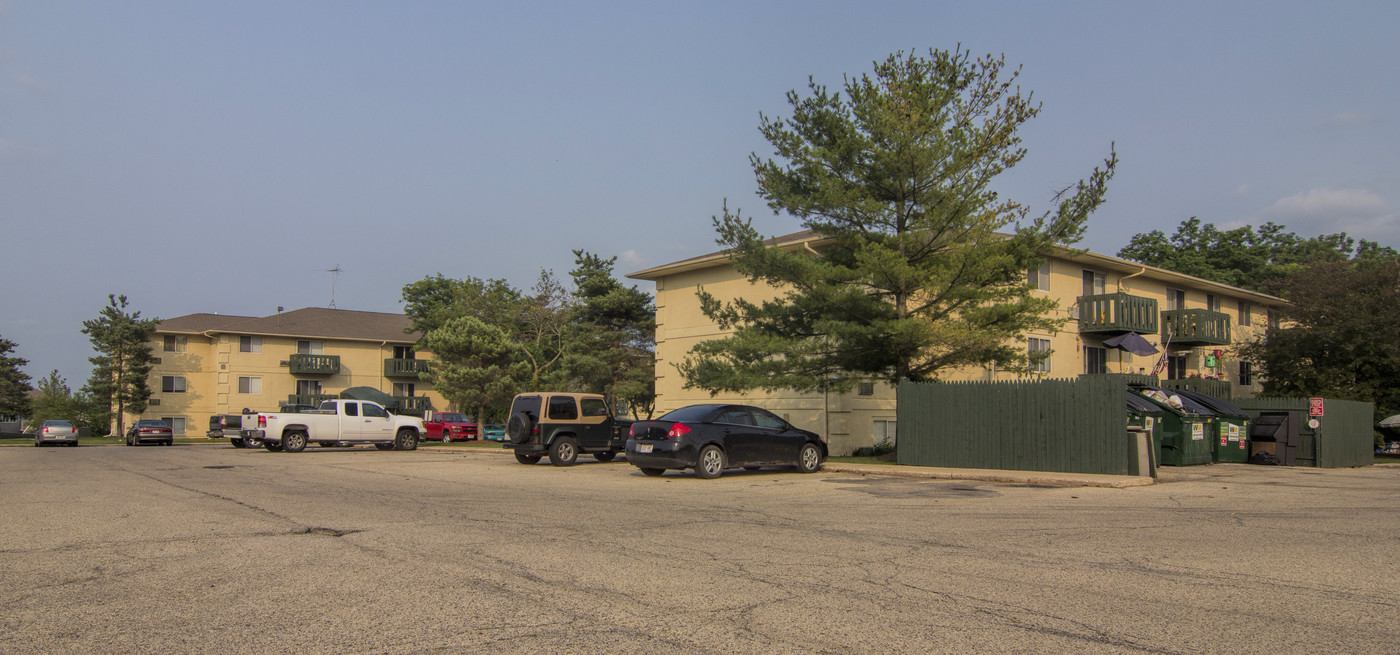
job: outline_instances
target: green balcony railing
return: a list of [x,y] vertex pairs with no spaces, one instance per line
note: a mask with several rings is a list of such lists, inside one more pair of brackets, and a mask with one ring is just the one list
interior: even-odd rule
[[307,405],[315,407],[319,406],[322,401],[337,399],[339,396],[335,394],[292,394],[288,396],[288,404]]
[[292,354],[289,359],[290,372],[295,375],[334,375],[340,373],[340,356],[334,355]]
[[432,406],[431,399],[425,396],[392,396],[391,411],[396,414],[413,416],[414,415],[421,416],[426,412],[432,410]]
[[1223,313],[1204,309],[1165,310],[1161,314],[1163,344],[1169,342],[1172,346],[1204,345],[1229,345],[1231,341],[1231,326],[1229,316]]
[[390,358],[384,361],[384,376],[392,378],[419,378],[420,374],[426,372],[428,364],[427,360]]
[[1134,332],[1142,334],[1152,334],[1158,331],[1158,311],[1156,299],[1140,297],[1119,292],[1117,293],[1082,296],[1078,298],[1079,320],[1079,333],[1119,333]]
[[1179,378],[1177,379],[1168,379],[1163,381],[1162,387],[1166,389],[1182,389],[1202,393],[1223,399],[1232,399],[1232,384],[1226,380],[1218,380],[1202,378]]
[[1083,378],[1089,377],[1100,378],[1111,378],[1121,380],[1125,388],[1129,385],[1159,386],[1160,381],[1158,377],[1146,374],[1126,373],[1104,373],[1102,374],[1083,374],[1078,377]]

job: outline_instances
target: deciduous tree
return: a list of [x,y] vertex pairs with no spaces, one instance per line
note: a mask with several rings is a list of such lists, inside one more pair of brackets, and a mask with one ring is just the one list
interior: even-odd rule
[[124,433],[124,418],[126,413],[139,414],[145,411],[151,392],[147,378],[153,365],[151,339],[158,319],[141,319],[139,311],[127,312],[127,296],[109,295],[109,305],[103,308],[98,318],[83,322],[82,332],[88,336],[97,355],[88,359],[94,366],[85,390],[97,402],[115,414],[116,434]]
[[874,65],[874,74],[845,79],[843,95],[811,81],[806,97],[789,91],[790,118],[761,118],[761,132],[774,149],[777,160],[750,156],[761,195],[775,213],[788,212],[823,239],[819,255],[805,250],[788,251],[766,244],[749,220],[727,210],[715,221],[719,244],[727,249],[738,272],[776,287],[782,295],[772,301],[724,303],[701,291],[702,310],[733,335],[698,344],[680,368],[688,384],[713,391],[788,388],[805,391],[848,386],[855,379],[930,379],[951,368],[995,361],[1004,368],[1025,370],[1029,362],[1023,336],[1030,330],[1055,330],[1061,322],[1049,317],[1055,301],[1030,291],[1025,270],[1038,264],[1056,244],[1070,244],[1081,238],[1088,215],[1101,204],[1118,159],[1112,154],[1085,179],[1055,195],[1053,207],[1033,219],[1026,205],[999,197],[992,182],[1026,155],[1017,130],[1040,111],[1040,105],[1019,90],[1019,70],[1007,71],[1004,58],[979,57],[960,51],[931,50],[927,57],[900,52]]

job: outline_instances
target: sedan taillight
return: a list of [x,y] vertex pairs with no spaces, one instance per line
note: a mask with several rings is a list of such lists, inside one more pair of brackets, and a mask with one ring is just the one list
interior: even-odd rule
[[689,427],[681,423],[675,423],[667,433],[665,437],[674,439],[679,438],[692,430]]

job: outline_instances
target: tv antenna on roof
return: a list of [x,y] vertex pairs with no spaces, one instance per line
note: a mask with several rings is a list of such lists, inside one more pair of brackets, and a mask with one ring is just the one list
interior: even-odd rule
[[323,269],[332,274],[331,297],[329,308],[336,308],[334,300],[335,286],[336,277],[343,271],[338,264],[333,269]]

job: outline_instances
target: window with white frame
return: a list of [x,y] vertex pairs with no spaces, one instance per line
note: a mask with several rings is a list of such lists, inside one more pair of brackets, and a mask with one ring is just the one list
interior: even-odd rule
[[187,337],[180,335],[165,335],[163,338],[163,352],[174,352],[179,353],[186,352],[187,344]]
[[322,394],[322,384],[320,380],[296,380],[296,395],[318,395]]
[[262,338],[257,336],[240,336],[240,352],[249,353],[262,353]]
[[1050,265],[1048,261],[1043,261],[1036,267],[1028,269],[1028,283],[1038,290],[1045,291],[1050,291]]
[[1167,304],[1166,310],[1178,310],[1185,309],[1186,301],[1185,292],[1182,290],[1166,288]]
[[1031,361],[1030,366],[1032,372],[1042,374],[1049,373],[1051,369],[1050,355],[1051,351],[1051,341],[1048,339],[1032,337],[1028,339],[1028,355]]
[[262,377],[240,376],[238,379],[238,393],[243,394],[262,394]]
[[397,396],[414,397],[415,385],[412,383],[394,383],[392,395]]
[[182,376],[162,376],[162,392],[167,393],[182,393],[186,392],[186,379]]
[[1102,295],[1106,293],[1106,275],[1100,272],[1089,270],[1083,270],[1083,295],[1087,296],[1094,295]]
[[1251,303],[1242,300],[1238,302],[1238,325],[1243,326],[1252,326],[1252,321],[1251,314],[1252,310]]
[[322,350],[323,342],[318,340],[297,340],[297,354],[305,354],[318,355],[322,354]]
[[184,435],[186,430],[186,419],[183,417],[161,417],[161,420],[170,426],[173,435]]
[[1093,375],[1106,373],[1106,348],[1090,346],[1085,346],[1084,350],[1085,356],[1085,374]]
[[897,421],[893,419],[875,419],[872,424],[873,438],[873,443],[879,445],[886,442],[892,446],[897,445]]

